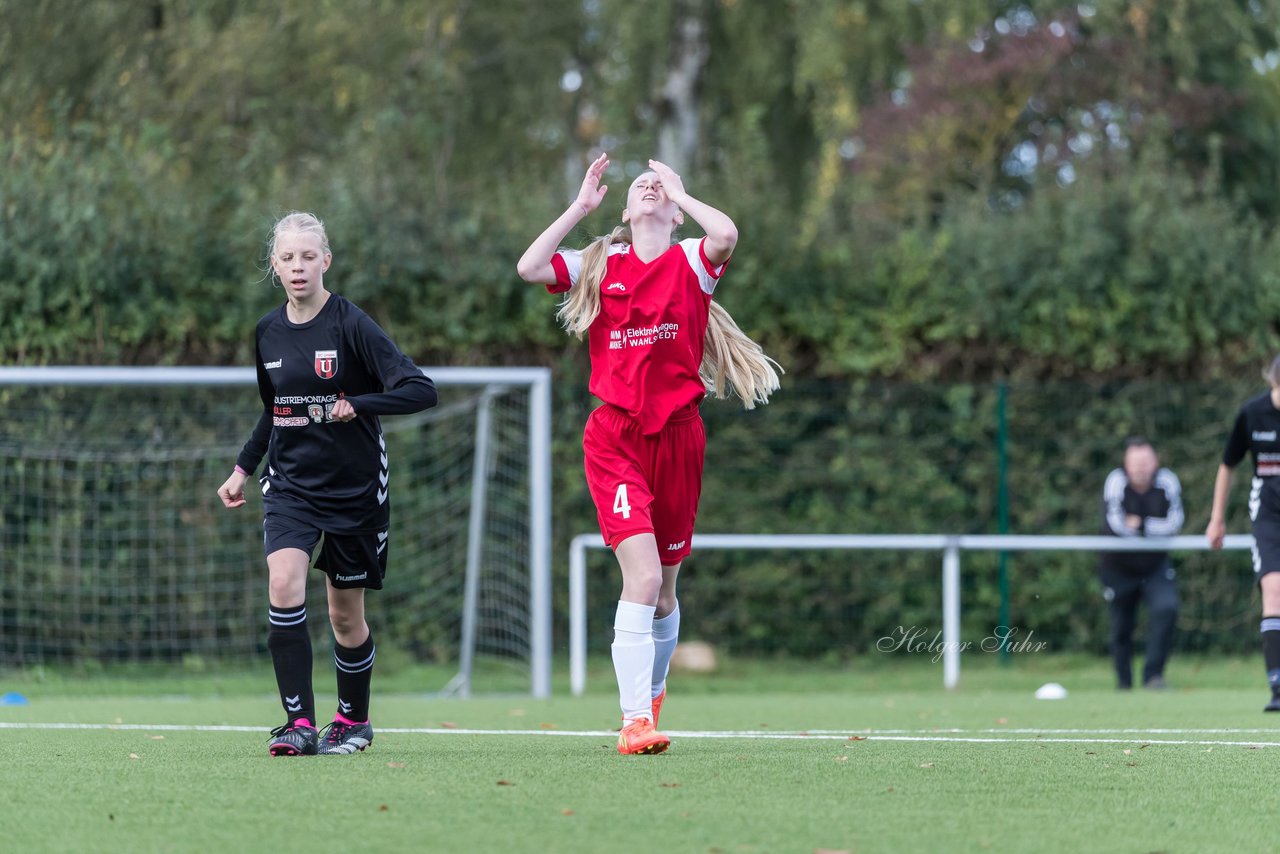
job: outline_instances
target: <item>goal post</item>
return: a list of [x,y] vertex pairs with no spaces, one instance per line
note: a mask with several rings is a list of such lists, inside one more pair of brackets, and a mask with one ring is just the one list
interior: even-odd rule
[[[265,622],[265,562],[252,526],[261,523],[260,504],[251,495],[249,513],[224,511],[214,495],[262,410],[252,367],[0,367],[0,398],[10,415],[0,427],[0,487],[7,497],[0,515],[0,549],[6,569],[0,580],[0,665],[20,667],[62,662],[171,661],[245,657],[261,653]],[[528,669],[529,691],[539,698],[551,694],[551,411],[550,370],[545,368],[424,367],[440,391],[440,404],[429,411],[382,419],[390,451],[393,512],[392,557],[384,590],[369,600],[378,635],[419,660],[458,667],[444,691],[467,697],[478,655],[508,660]]]

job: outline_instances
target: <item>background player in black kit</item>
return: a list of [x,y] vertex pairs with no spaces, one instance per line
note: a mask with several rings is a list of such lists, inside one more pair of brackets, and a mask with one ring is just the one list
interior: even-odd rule
[[1252,551],[1253,569],[1261,591],[1262,605],[1261,629],[1265,664],[1272,697],[1264,711],[1280,711],[1280,356],[1276,356],[1263,374],[1271,386],[1269,392],[1247,400],[1239,411],[1227,442],[1215,482],[1211,515],[1206,534],[1211,548],[1221,548],[1226,531],[1226,510],[1234,469],[1248,452],[1253,452],[1254,474],[1251,486],[1249,508],[1255,542]]
[[[1111,649],[1119,690],[1132,688],[1133,639],[1139,602],[1146,603],[1148,622],[1142,685],[1150,689],[1166,688],[1163,673],[1172,647],[1178,608],[1178,597],[1174,568],[1167,552],[1123,552],[1102,552],[1099,561],[1099,573],[1111,614]],[[1123,538],[1176,536],[1184,521],[1180,482],[1170,469],[1160,467],[1159,458],[1149,440],[1136,437],[1126,440],[1123,465],[1109,473],[1104,485],[1102,508],[1102,533]]]
[[[417,412],[437,403],[435,387],[372,319],[348,300],[325,289],[322,277],[332,261],[324,226],[314,215],[294,212],[281,219],[272,230],[270,268],[285,290],[288,302],[260,319],[256,329],[257,375],[264,412],[238,458],[235,470],[217,492],[228,509],[245,504],[243,485],[265,455],[268,465],[260,480],[265,511],[264,541],[269,574],[269,645],[287,723],[272,732],[271,755],[349,754],[366,748],[374,736],[369,720],[370,683],[376,648],[364,615],[364,589],[381,589],[387,563],[389,540],[388,463],[378,416]],[[306,579],[312,555],[323,535],[316,567],[326,573],[329,615],[335,639],[338,710],[322,737],[317,730],[312,687],[312,648],[306,625]]]

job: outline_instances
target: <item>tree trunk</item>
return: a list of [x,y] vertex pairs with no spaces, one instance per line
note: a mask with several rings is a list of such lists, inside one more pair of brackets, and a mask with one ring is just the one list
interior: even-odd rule
[[700,131],[698,91],[701,75],[709,55],[706,33],[706,0],[678,0],[667,76],[659,97],[658,112],[659,120],[657,158],[679,173],[692,166],[699,147]]

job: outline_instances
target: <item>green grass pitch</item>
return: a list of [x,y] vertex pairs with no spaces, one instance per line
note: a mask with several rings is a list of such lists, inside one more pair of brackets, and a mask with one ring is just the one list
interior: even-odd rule
[[[1264,716],[1265,688],[1258,661],[1175,662],[1169,692],[1116,693],[1102,662],[1039,657],[1033,664],[968,663],[958,691],[943,691],[938,666],[916,661],[840,667],[733,665],[714,677],[673,676],[661,727],[673,736],[672,750],[661,756],[621,757],[615,751],[616,703],[606,662],[593,663],[590,694],[539,701],[515,695],[466,700],[433,699],[409,691],[417,677],[410,671],[375,678],[375,742],[367,752],[349,757],[270,758],[265,752],[267,729],[281,718],[266,665],[249,675],[118,679],[0,674],[0,693],[16,689],[31,699],[30,706],[0,706],[0,778],[6,797],[0,816],[0,844],[8,851],[326,851],[590,852],[1209,851],[1260,850],[1268,845],[1264,822],[1280,754],[1280,716]],[[1066,700],[1037,701],[1033,688],[1050,678],[1068,685]],[[332,702],[332,676],[316,670],[320,708]]]

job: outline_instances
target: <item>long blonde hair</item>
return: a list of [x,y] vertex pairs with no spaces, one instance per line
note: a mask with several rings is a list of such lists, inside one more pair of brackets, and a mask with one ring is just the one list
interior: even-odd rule
[[[771,393],[780,387],[779,372],[784,372],[779,364],[764,353],[762,347],[742,332],[727,310],[713,300],[710,304],[703,357],[698,371],[708,393],[722,399],[736,393],[747,410],[768,402]],[[582,339],[600,312],[600,291],[610,247],[614,244],[631,242],[630,229],[623,225],[617,227],[609,234],[596,239],[582,252],[580,273],[557,311],[557,318],[568,333]]]

